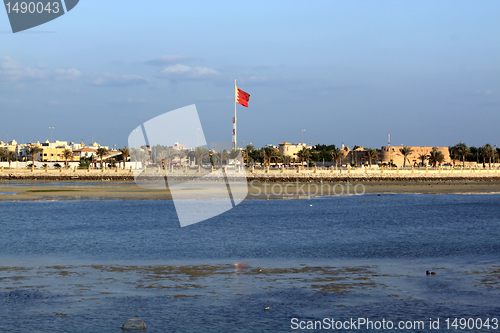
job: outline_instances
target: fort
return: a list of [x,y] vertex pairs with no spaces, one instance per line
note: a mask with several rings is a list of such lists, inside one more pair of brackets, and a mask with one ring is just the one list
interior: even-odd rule
[[[412,153],[407,156],[406,165],[409,166],[418,166],[422,161],[418,156],[424,155],[428,155],[435,149],[443,154],[444,158],[443,164],[448,164],[452,163],[448,147],[426,147],[422,146],[418,147],[414,147],[407,147],[412,149]],[[392,146],[382,146],[381,149],[380,155],[379,157],[382,163],[388,163],[392,160],[393,163],[401,167],[404,163],[404,157],[400,150],[400,149],[404,147]]]

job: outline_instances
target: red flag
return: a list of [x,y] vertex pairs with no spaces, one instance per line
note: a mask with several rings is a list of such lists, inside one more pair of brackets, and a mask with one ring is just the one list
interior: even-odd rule
[[235,91],[235,96],[236,102],[240,104],[245,107],[248,107],[248,103],[250,96],[249,94],[245,92],[240,89],[235,85],[236,90]]

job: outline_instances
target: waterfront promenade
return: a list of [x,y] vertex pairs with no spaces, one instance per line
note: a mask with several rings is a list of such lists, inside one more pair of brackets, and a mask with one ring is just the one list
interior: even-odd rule
[[[448,179],[452,180],[471,179],[488,181],[489,180],[500,180],[500,166],[489,168],[464,168],[460,167],[450,168],[390,168],[372,169],[365,167],[336,169],[328,168],[250,168],[244,170],[227,169],[226,176],[240,178],[244,173],[248,180],[277,182],[300,181],[313,182],[347,180],[365,181],[378,180],[393,180]],[[134,173],[138,173],[138,170],[116,168],[100,169],[79,169],[75,168],[63,169],[11,169],[1,167],[0,172],[0,180],[98,180],[110,181],[115,180],[134,181]],[[221,178],[221,173],[210,174],[210,170],[204,169],[200,171],[196,168],[174,168],[169,170],[149,169],[142,174],[146,177],[156,177],[162,173],[169,178],[181,180],[198,179],[202,175],[211,179]]]

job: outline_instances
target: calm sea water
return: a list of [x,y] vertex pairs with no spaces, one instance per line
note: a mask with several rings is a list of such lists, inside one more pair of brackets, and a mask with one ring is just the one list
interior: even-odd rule
[[[373,195],[319,198],[311,200],[247,200],[232,210],[210,220],[180,229],[172,201],[93,201],[0,202],[0,267],[0,331],[6,332],[119,332],[121,323],[127,318],[138,317],[145,319],[149,332],[292,332],[291,320],[322,320],[326,317],[341,320],[363,317],[375,320],[423,320],[427,326],[422,331],[428,331],[428,320],[440,318],[440,331],[447,331],[444,322],[446,318],[464,317],[485,320],[500,317],[500,195]],[[205,274],[188,270],[203,264]],[[436,275],[426,276],[425,270],[437,271]]]

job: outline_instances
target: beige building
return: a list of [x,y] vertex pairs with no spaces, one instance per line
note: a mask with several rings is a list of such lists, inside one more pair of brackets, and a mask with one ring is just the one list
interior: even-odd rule
[[[344,156],[340,161],[342,165],[348,165],[353,163],[359,166],[359,165],[363,164],[368,163],[368,159],[366,155],[366,151],[363,147],[359,147],[352,151],[349,147],[342,145],[342,148],[341,148],[344,152]],[[379,159],[379,158],[372,160],[372,164],[376,164]]]
[[[434,148],[442,152],[444,156],[444,160],[443,163],[451,163],[451,161],[448,147],[412,147],[412,153],[407,157],[406,166],[418,165],[422,162],[419,158],[420,155],[428,155]],[[404,163],[404,158],[400,150],[403,146],[382,146],[380,156],[382,163],[387,163],[392,160],[395,165],[402,166]],[[428,164],[428,160],[424,163]]]
[[88,157],[95,156],[97,151],[97,149],[95,149],[87,147],[82,147],[84,148],[77,149],[73,151],[76,157],[77,155],[79,158],[84,157]]
[[0,141],[0,149],[4,149],[4,150],[16,152],[16,148],[18,144],[16,144],[18,143],[14,140],[11,141],[7,143],[2,141]]
[[185,148],[185,144],[180,144],[177,142],[175,142],[173,146],[169,147],[175,150],[184,150]]
[[279,144],[279,151],[281,154],[285,156],[289,156],[298,160],[297,155],[298,152],[305,148],[311,149],[312,147],[305,144],[293,144],[288,142],[284,142]]

